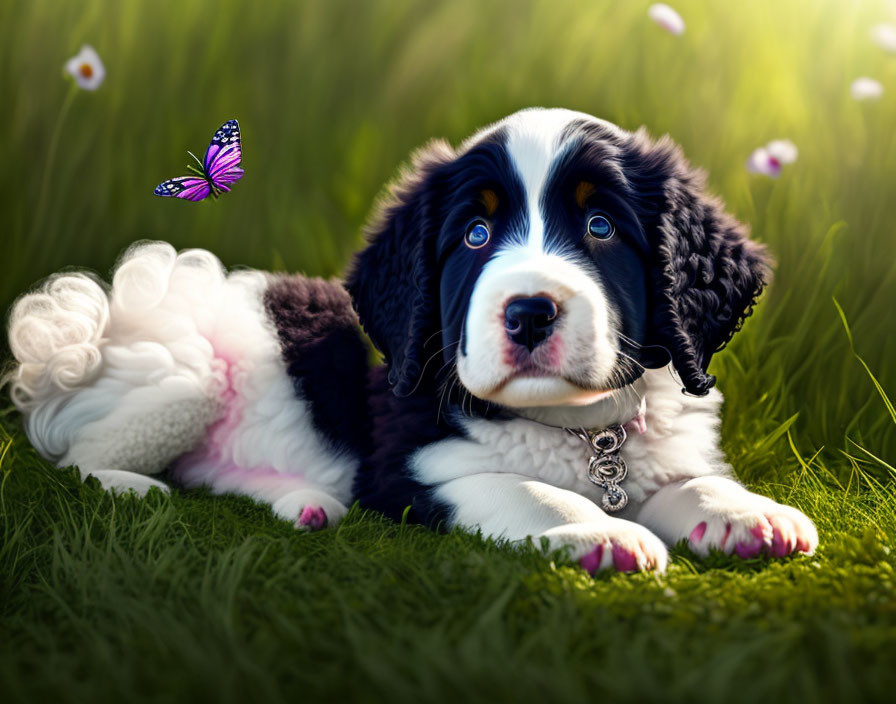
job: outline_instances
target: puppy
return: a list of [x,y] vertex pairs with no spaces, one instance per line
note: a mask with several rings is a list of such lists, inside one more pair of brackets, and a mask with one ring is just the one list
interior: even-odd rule
[[372,376],[373,454],[362,463],[355,490],[361,505],[432,525],[461,526],[507,540],[546,539],[553,548],[568,547],[586,569],[665,569],[668,546],[684,539],[701,556],[713,548],[745,557],[815,551],[817,530],[801,512],[745,490],[733,477],[718,444],[720,396],[706,370],[711,358],[739,328],[769,277],[765,250],[746,239],[745,230],[705,193],[703,175],[691,168],[671,140],[651,141],[643,131],[631,133],[587,115],[563,110],[530,109],[519,112],[475,134],[456,150],[438,141],[418,152],[368,228],[369,246],[357,257],[346,282],[366,332],[385,356],[387,366]]
[[[248,495],[271,504],[276,514],[307,530],[338,522],[353,500],[387,515],[445,528],[459,526],[513,541],[532,537],[569,550],[587,571],[665,569],[668,545],[684,539],[701,555],[713,548],[741,555],[811,553],[818,543],[815,528],[802,513],[747,491],[733,479],[718,446],[720,396],[706,370],[713,353],[727,342],[748,314],[768,275],[765,254],[703,189],[703,180],[668,139],[655,142],[578,112],[534,109],[523,111],[477,133],[456,150],[436,141],[418,153],[368,226],[369,245],[355,259],[344,290],[338,283],[246,271],[228,274],[210,253],[194,249],[179,254],[164,243],[138,243],[119,262],[110,287],[85,274],[60,274],[16,302],[9,321],[10,346],[19,364],[9,377],[11,393],[35,448],[59,465],[75,464],[110,488],[146,491],[160,472],[179,484]],[[386,364],[369,371],[352,304]]]

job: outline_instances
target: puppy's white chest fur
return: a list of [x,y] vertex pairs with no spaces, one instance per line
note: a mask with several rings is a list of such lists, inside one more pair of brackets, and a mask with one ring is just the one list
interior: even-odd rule
[[[509,420],[465,419],[461,422],[467,437],[447,439],[422,448],[413,455],[410,465],[418,480],[425,484],[438,485],[458,478],[484,473],[505,473],[518,475],[575,492],[599,504],[605,491],[588,478],[588,468],[591,452],[583,442],[562,429],[524,418]],[[646,372],[640,387],[646,403],[646,432],[630,433],[620,453],[627,466],[628,474],[622,485],[635,506],[670,482],[710,474],[728,474],[728,469],[718,445],[718,412],[722,395],[715,391],[705,398],[693,398],[682,395],[679,386],[666,369]],[[635,415],[637,404],[617,403],[611,399],[608,413],[603,414],[602,426],[626,422]]]
[[[493,448],[495,465],[501,467],[499,471],[519,474],[562,488],[574,491],[598,503],[602,498],[603,490],[588,479],[588,465],[592,453],[584,443],[561,428],[549,427],[524,418],[504,422],[472,421],[465,424],[473,442]],[[626,481],[626,490],[635,486],[634,482]],[[633,495],[633,499],[642,497]]]

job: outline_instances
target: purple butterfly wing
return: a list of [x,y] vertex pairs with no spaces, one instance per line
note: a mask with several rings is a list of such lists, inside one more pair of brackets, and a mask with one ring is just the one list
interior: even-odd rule
[[185,176],[167,180],[157,186],[154,190],[154,194],[163,197],[175,197],[185,199],[192,201],[200,201],[208,197],[211,192],[211,187],[209,183],[206,179],[193,176]]
[[241,136],[238,121],[234,119],[223,124],[216,132],[206,152],[204,160],[204,170],[215,186],[224,190],[229,190],[226,185],[234,183],[242,177],[244,172],[240,166],[242,154],[241,149]]

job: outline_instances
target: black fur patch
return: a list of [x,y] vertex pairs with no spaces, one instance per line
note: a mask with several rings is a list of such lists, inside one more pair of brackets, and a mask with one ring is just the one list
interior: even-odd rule
[[631,136],[623,163],[634,190],[647,205],[641,215],[650,244],[651,260],[650,272],[651,296],[647,343],[666,348],[687,392],[704,396],[715,383],[715,377],[706,373],[712,355],[726,345],[752,311],[753,305],[771,277],[770,259],[764,247],[748,239],[748,228],[726,213],[722,201],[707,194],[705,173],[689,165],[680,149],[671,139],[651,140],[642,129]]
[[[546,248],[570,258],[579,255],[579,265],[586,271],[593,271],[606,295],[609,306],[615,311],[621,334],[617,342],[621,352],[616,361],[615,386],[625,386],[640,376],[645,365],[645,344],[649,299],[648,276],[650,246],[638,214],[638,198],[632,193],[619,160],[619,151],[622,140],[618,133],[603,125],[587,122],[587,129],[574,127],[579,123],[573,123],[562,135],[561,148],[545,185],[540,204],[545,226]],[[588,218],[598,214],[606,217],[614,224],[615,232],[609,240],[598,240],[587,233]],[[577,202],[578,185],[585,182],[591,185],[583,202]]]
[[379,511],[399,522],[407,509],[407,521],[436,528],[450,517],[450,508],[434,498],[432,488],[417,482],[408,466],[409,458],[417,449],[459,433],[445,422],[439,413],[439,399],[431,386],[408,397],[398,397],[393,393],[384,366],[371,370],[369,386],[369,407],[373,423],[372,436],[374,451],[363,463],[355,482],[355,497],[362,507]]
[[357,255],[346,277],[346,286],[351,295],[362,325],[378,350],[383,353],[388,369],[388,381],[396,394],[405,395],[412,393],[420,378],[425,362],[425,349],[432,335],[438,292],[437,265],[432,234],[438,216],[424,193],[438,191],[432,183],[440,167],[454,160],[454,152],[446,142],[436,141],[416,153],[411,166],[390,188],[388,197],[379,204],[366,230],[369,246]]
[[[563,134],[569,143],[579,146],[568,153],[581,155],[587,163],[614,162],[618,173],[604,173],[605,191],[610,192],[641,230],[646,256],[646,328],[642,337],[623,331],[642,344],[638,353],[628,351],[647,367],[660,367],[671,361],[681,379],[686,392],[704,396],[716,382],[706,371],[713,354],[724,346],[743,323],[770,277],[769,259],[764,247],[747,239],[748,229],[725,212],[722,202],[707,194],[705,173],[690,166],[679,147],[668,137],[653,141],[642,128],[633,134],[617,133],[600,124],[583,120],[571,122]],[[619,268],[616,275],[602,279],[617,301],[624,301],[638,290],[637,279]],[[627,325],[623,308],[623,326]]]
[[359,332],[357,319],[346,291],[340,284],[301,276],[281,276],[271,276],[265,295],[266,309],[277,330],[281,345],[283,358],[296,389],[309,403],[315,427],[338,449],[348,449],[359,456],[369,454],[369,420],[366,405],[367,350]]

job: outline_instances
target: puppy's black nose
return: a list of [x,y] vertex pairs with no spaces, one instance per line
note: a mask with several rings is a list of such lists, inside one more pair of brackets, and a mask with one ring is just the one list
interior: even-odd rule
[[507,305],[505,311],[505,327],[509,338],[517,344],[524,346],[531,352],[552,333],[554,323],[558,314],[558,308],[552,300],[544,297],[534,297],[514,300]]

